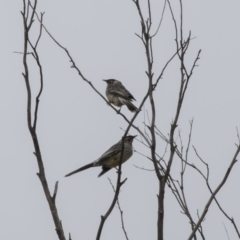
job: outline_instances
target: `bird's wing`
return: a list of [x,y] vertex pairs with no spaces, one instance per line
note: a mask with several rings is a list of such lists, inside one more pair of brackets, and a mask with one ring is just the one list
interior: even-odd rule
[[104,153],[102,155],[96,162],[95,164],[98,165],[103,165],[104,162],[110,158],[114,157],[115,156],[121,152],[121,144],[120,146],[118,142],[117,144],[116,144],[111,147]]
[[126,100],[131,100],[129,101],[136,100],[130,92],[121,84],[121,86],[119,86],[120,88],[119,90],[113,89],[112,88],[109,92],[114,95],[118,97],[120,97]]

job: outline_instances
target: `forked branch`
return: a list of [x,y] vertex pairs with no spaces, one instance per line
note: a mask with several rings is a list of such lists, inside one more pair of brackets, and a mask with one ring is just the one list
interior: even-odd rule
[[[37,118],[38,114],[39,101],[43,88],[43,73],[42,68],[38,54],[37,49],[38,43],[41,37],[42,27],[40,26],[39,36],[35,45],[31,43],[31,41],[29,37],[29,33],[31,29],[34,18],[34,13],[36,9],[37,4],[37,0],[34,1],[33,11],[30,14],[29,5],[28,3],[27,6],[25,0],[23,0],[23,11],[21,12],[23,20],[24,32],[24,43],[23,58],[24,72],[23,74],[26,86],[27,92],[27,119],[28,127],[33,143],[35,151],[34,153],[36,157],[38,165],[39,171],[38,176],[42,185],[44,193],[51,211],[55,226],[56,230],[59,240],[66,240],[60,219],[59,218],[57,208],[55,204],[57,189],[58,184],[56,184],[55,189],[53,196],[51,196],[46,177],[40,148],[38,138],[36,131]],[[27,59],[28,56],[33,56],[39,69],[40,79],[40,87],[39,92],[36,98],[36,101],[34,113],[34,120],[32,125],[32,112],[31,108],[32,102],[32,97],[30,81],[29,76],[29,69]],[[33,48],[33,54],[29,55],[28,52],[28,44]],[[41,16],[41,23],[43,18],[43,13]]]
[[210,197],[208,201],[205,206],[204,210],[197,223],[194,229],[190,235],[188,239],[189,240],[191,240],[205,217],[212,202],[227,180],[229,176],[230,172],[231,172],[234,165],[237,161],[237,157],[240,151],[240,144],[237,148],[237,149],[229,166],[222,180],[218,186]]

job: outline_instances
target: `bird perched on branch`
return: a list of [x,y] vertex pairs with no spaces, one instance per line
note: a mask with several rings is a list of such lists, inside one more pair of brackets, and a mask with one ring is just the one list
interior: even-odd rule
[[138,110],[137,107],[131,102],[135,99],[131,93],[124,87],[120,81],[113,79],[109,79],[107,80],[102,80],[105,81],[107,84],[106,93],[107,99],[108,97],[109,102],[116,106],[120,107],[120,112],[122,104],[123,105],[126,105],[130,111],[134,112]]
[[[97,176],[99,177],[106,173],[108,171],[112,168],[119,166],[120,162],[120,158],[122,149],[122,138],[120,141],[111,147],[99,158],[93,162],[82,167],[66,175],[65,177],[67,177],[78,172],[88,169],[88,168],[102,166],[102,172]],[[133,139],[137,136],[130,136],[130,135],[125,137],[124,142],[124,147],[122,157],[122,163],[126,162],[132,155],[133,153],[133,149],[132,145]]]

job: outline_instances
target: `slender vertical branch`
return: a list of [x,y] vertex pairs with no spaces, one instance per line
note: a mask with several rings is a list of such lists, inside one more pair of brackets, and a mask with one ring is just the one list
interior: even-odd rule
[[[24,72],[23,74],[25,81],[27,92],[27,119],[28,127],[33,143],[35,151],[34,153],[36,157],[38,165],[39,171],[38,176],[42,185],[47,201],[49,205],[52,216],[55,226],[56,230],[59,240],[66,240],[64,234],[61,222],[59,218],[57,209],[55,203],[57,193],[57,189],[58,184],[56,184],[55,189],[53,196],[51,196],[46,177],[40,148],[36,131],[37,115],[39,98],[41,94],[43,87],[43,76],[42,69],[38,55],[37,50],[37,44],[41,36],[41,26],[40,31],[39,37],[34,48],[29,38],[29,32],[31,28],[33,21],[34,13],[36,9],[37,4],[37,0],[35,0],[33,10],[30,16],[30,21],[28,25],[29,14],[28,10],[26,15],[26,4],[23,0],[23,12],[22,13],[24,29],[24,43],[23,58]],[[27,60],[28,52],[27,53],[28,47],[28,42],[33,49],[34,53],[34,58],[36,61],[39,68],[40,76],[40,88],[39,93],[36,99],[34,123],[32,127],[32,118],[31,120],[32,114],[31,105],[32,101],[30,81],[29,76],[29,72]]]
[[[193,230],[195,225],[195,224],[192,217],[189,209],[188,206],[185,194],[184,187],[184,172],[185,174],[187,164],[183,161],[181,161],[181,171],[180,175],[181,177],[180,188],[184,205],[184,212],[189,219],[190,221],[192,231]],[[187,163],[189,147],[191,141],[192,127],[192,120],[190,123],[190,130],[188,143],[185,156],[186,161]],[[197,240],[197,236],[195,235],[194,234],[194,239]]]
[[149,22],[148,29],[148,33],[150,33],[150,31],[152,23],[151,9],[151,7],[150,0],[148,0],[148,8]]
[[[35,104],[34,119],[33,128],[36,132],[36,127],[38,114],[38,110],[40,98],[41,95],[43,90],[43,73],[42,68],[39,57],[37,50],[37,47],[42,34],[42,25],[41,23],[40,25],[40,29],[38,38],[34,47],[30,40],[28,40],[28,42],[32,48],[34,53],[34,57],[38,66],[39,70],[40,80],[40,88],[37,96],[36,97]],[[43,18],[43,14],[41,14],[41,22],[42,24]]]
[[[124,222],[123,215],[123,211],[120,205],[119,199],[117,199],[117,205],[120,213],[121,219],[122,228],[125,236],[126,240],[129,240],[125,227]],[[111,186],[112,186],[113,191],[115,192],[115,190],[114,186],[109,178],[108,179],[109,181]]]
[[161,16],[161,20],[160,18],[159,24],[156,31],[152,36],[152,37],[156,36],[159,30],[160,29],[164,14],[166,8],[166,4],[167,0],[165,0],[163,10]]
[[[153,62],[152,37],[149,34],[151,26],[152,25],[145,26],[144,24],[143,17],[140,6],[138,1],[135,2],[135,3],[138,10],[142,25],[142,35],[144,38],[142,41],[144,45],[146,54],[148,71],[146,73],[148,78],[149,84],[148,93],[149,91],[149,97],[151,108],[151,115],[152,113],[151,123],[149,128],[151,135],[151,145],[150,147],[152,159],[153,162],[156,175],[159,181],[158,207],[158,219],[157,228],[158,240],[162,240],[163,238],[163,229],[164,207],[164,194],[165,194],[163,178],[159,170],[158,166],[158,162],[156,158],[156,146],[155,125],[156,113],[153,92],[161,76],[157,79],[156,84],[153,84],[153,74],[152,70]],[[173,59],[173,57],[166,63],[165,67],[167,67],[168,63]],[[151,14],[150,4],[149,7],[149,15],[152,15]],[[165,69],[164,67],[163,72]]]
[[[151,108],[152,116],[151,123],[149,128],[151,135],[151,143],[150,147],[152,160],[154,165],[155,171],[159,181],[158,209],[158,240],[163,240],[163,236],[164,210],[164,205],[165,185],[168,179],[173,160],[176,147],[174,141],[174,135],[181,109],[187,85],[190,78],[189,77],[187,83],[185,83],[184,64],[184,57],[185,51],[184,47],[189,45],[183,43],[182,26],[182,10],[181,8],[180,41],[180,48],[178,42],[178,31],[175,19],[173,13],[172,13],[176,31],[176,37],[177,53],[180,59],[180,66],[181,80],[178,100],[176,112],[174,120],[171,125],[169,142],[170,146],[170,155],[166,170],[163,177],[161,174],[158,167],[158,163],[156,157],[156,147],[155,124],[156,115],[155,104],[153,95],[153,91],[162,75],[158,77],[155,85],[153,85],[153,76],[152,67],[153,63],[152,44],[152,38],[149,34],[151,26],[146,20],[146,25],[145,23],[139,2],[138,0],[134,1],[137,8],[139,15],[141,23],[142,29],[142,37],[138,36],[142,41],[144,45],[146,54],[148,70],[146,73],[148,77],[149,85],[149,97]],[[151,19],[151,11],[149,1],[148,3],[149,19]],[[168,2],[171,12],[172,12],[171,6],[169,0]],[[188,42],[191,41],[189,37]],[[175,54],[170,60],[174,58]]]
[[[181,79],[179,92],[177,106],[175,115],[173,123],[171,125],[169,142],[170,146],[170,155],[167,168],[166,171],[165,178],[165,182],[166,182],[168,175],[169,175],[176,147],[174,141],[174,136],[175,130],[177,127],[178,120],[179,118],[182,105],[186,91],[189,82],[192,75],[192,74],[187,77],[187,79],[185,79],[184,66],[184,57],[185,53],[184,48],[189,45],[190,39],[189,37],[185,44],[183,44],[183,29],[182,8],[181,6],[180,19],[180,51],[179,55],[180,63],[180,77]],[[175,28],[176,38],[176,47],[177,51],[179,49],[178,38],[178,30],[175,18],[169,0],[168,1],[169,7],[171,12]],[[199,56],[201,51],[200,49],[195,60],[193,64],[192,71],[196,65],[196,63],[199,59]],[[180,1],[180,6],[181,4],[181,0]]]

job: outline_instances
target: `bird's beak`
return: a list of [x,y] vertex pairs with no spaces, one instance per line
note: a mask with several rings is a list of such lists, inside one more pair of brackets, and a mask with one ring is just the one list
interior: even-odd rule
[[108,81],[103,79],[103,81],[107,82]]
[[138,136],[139,135],[136,135],[134,136],[131,137],[134,138]]

